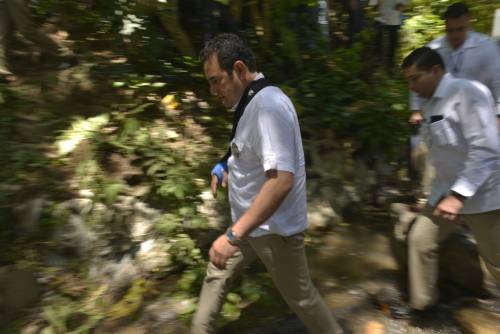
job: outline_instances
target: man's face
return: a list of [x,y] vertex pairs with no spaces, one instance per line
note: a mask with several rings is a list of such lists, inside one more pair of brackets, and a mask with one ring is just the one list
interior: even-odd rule
[[229,75],[229,73],[221,68],[216,55],[212,54],[204,63],[204,69],[205,75],[208,81],[211,94],[217,96],[225,107],[230,108],[236,104],[243,93],[245,87],[234,69],[234,65],[231,71],[232,75]]
[[405,69],[404,70],[404,74],[407,81],[411,90],[417,93],[420,97],[428,99],[432,97],[442,76],[442,71],[440,67],[436,65],[429,71],[418,70],[415,64]]
[[464,15],[458,18],[448,18],[445,23],[446,28],[446,32],[447,38],[452,48],[457,49],[463,44],[467,36],[467,33],[469,29],[470,23],[468,15]]

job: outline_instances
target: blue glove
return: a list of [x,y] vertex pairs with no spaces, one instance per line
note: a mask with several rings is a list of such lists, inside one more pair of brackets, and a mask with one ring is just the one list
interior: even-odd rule
[[214,167],[211,172],[211,174],[213,174],[217,177],[218,181],[218,185],[220,185],[222,183],[223,177],[224,176],[223,171],[228,172],[228,167],[227,162],[218,162]]

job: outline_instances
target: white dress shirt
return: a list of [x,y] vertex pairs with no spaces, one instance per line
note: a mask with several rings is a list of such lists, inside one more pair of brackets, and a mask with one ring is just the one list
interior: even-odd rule
[[[446,35],[438,38],[426,45],[439,52],[445,64],[447,72],[451,73],[455,77],[479,81],[488,87],[491,91],[496,102],[496,113],[500,116],[500,49],[494,40],[485,35],[474,32],[469,32],[466,39],[461,47],[455,51],[449,44]],[[417,95],[413,93],[411,95],[411,110],[421,110],[421,102]]]
[[374,6],[378,5],[379,16],[375,19],[385,25],[401,26],[402,22],[402,11],[396,10],[396,6],[399,4],[406,6],[409,4],[410,0],[370,0],[369,5]]
[[[228,181],[229,189],[229,200],[231,208],[232,219],[235,223],[250,207],[266,180],[265,172],[272,169],[294,173],[294,185],[276,212],[266,221],[250,233],[251,238],[267,234],[278,234],[284,236],[289,236],[304,231],[307,227],[307,211],[305,162],[299,125],[297,115],[291,101],[278,87],[269,86],[262,89],[248,104],[238,124],[234,138],[231,143],[232,154],[228,161],[229,177]],[[254,80],[264,77],[260,73]]]
[[469,198],[465,202],[461,213],[477,213],[495,210],[500,208],[500,145],[497,124],[493,111],[494,103],[490,91],[482,84],[476,81],[455,78],[450,74],[445,74],[432,97],[423,106],[425,121],[422,128],[423,134],[429,148],[429,156],[436,172],[429,198],[429,204],[434,207],[439,200],[453,191]]

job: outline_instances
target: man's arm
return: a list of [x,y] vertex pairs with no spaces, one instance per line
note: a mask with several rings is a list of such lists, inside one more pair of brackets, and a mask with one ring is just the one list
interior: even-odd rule
[[[293,186],[294,182],[294,173],[272,169],[266,172],[267,179],[258,193],[254,201],[250,207],[231,228],[238,239],[244,238],[254,229],[266,221],[279,207]],[[213,243],[209,253],[212,263],[219,268],[224,268],[228,259],[236,252],[238,248],[230,244],[228,239],[224,233]]]
[[267,179],[251,206],[233,226],[233,230],[239,238],[245,237],[254,229],[266,221],[279,207],[293,186],[294,182],[294,175],[290,172],[285,171],[269,170],[266,174]]
[[462,100],[460,109],[458,110],[460,122],[461,130],[465,139],[468,150],[466,159],[463,170],[460,172],[456,181],[450,189],[451,193],[439,202],[433,214],[452,220],[456,217],[463,206],[463,200],[474,195],[480,187],[494,171],[498,164],[498,160],[500,155],[498,142],[499,138],[492,110],[494,106],[488,92],[483,92],[478,89],[472,89],[469,87],[461,93]]
[[496,43],[492,39],[487,45],[484,50],[484,58],[486,62],[485,70],[490,76],[490,82],[489,87],[495,101],[496,107],[495,114],[500,117],[500,49]]

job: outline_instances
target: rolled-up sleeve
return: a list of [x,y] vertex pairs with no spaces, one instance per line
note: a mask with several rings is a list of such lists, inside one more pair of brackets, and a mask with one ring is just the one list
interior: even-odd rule
[[260,159],[265,172],[272,169],[296,173],[296,168],[295,164],[297,151],[295,145],[294,126],[293,119],[289,113],[290,111],[286,109],[286,105],[279,103],[279,100],[274,103],[266,103],[264,107],[259,107],[257,137],[256,135],[257,144],[255,148],[256,152]]

